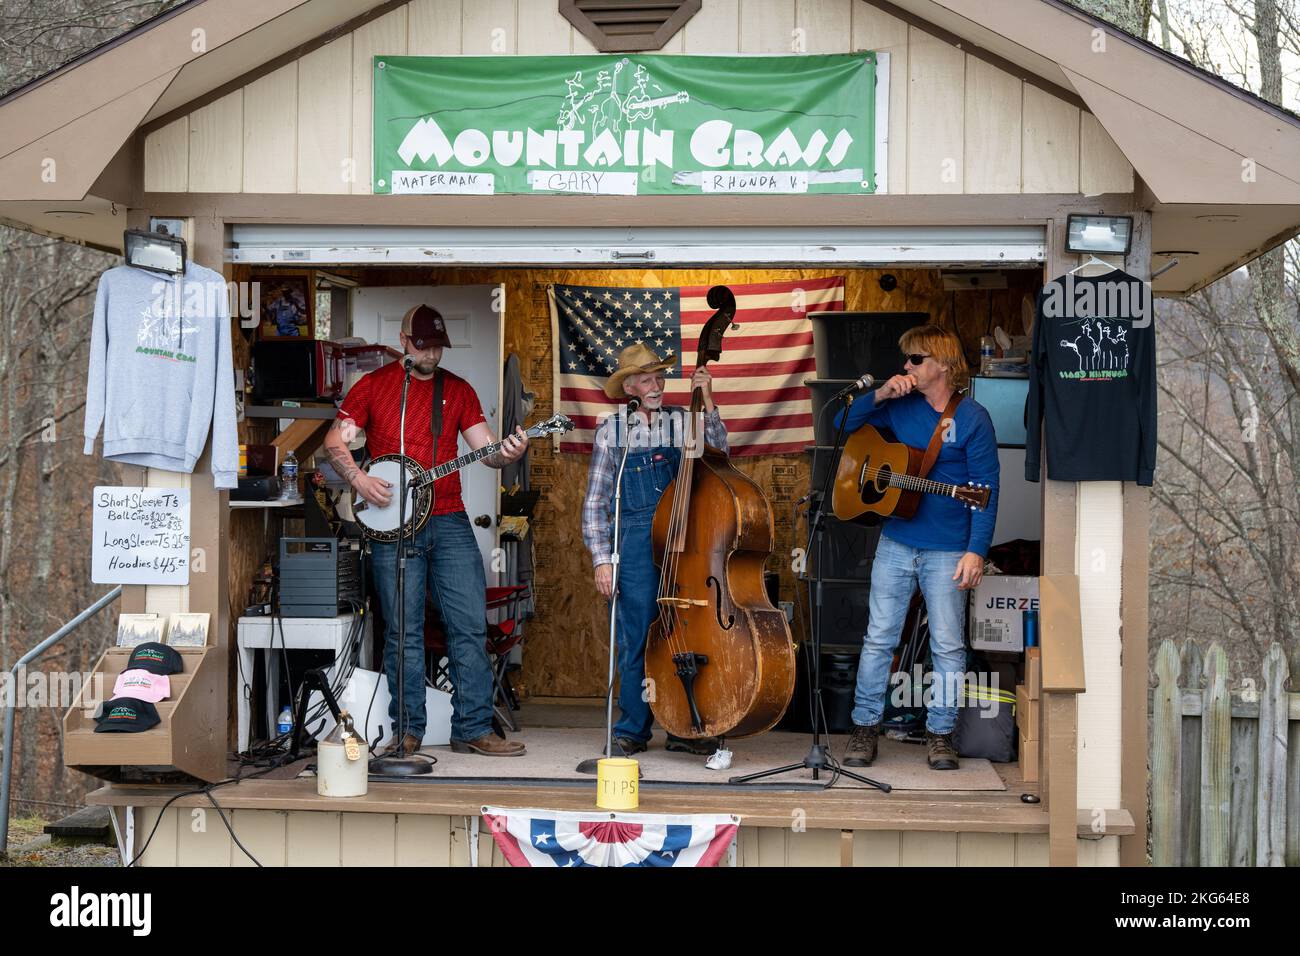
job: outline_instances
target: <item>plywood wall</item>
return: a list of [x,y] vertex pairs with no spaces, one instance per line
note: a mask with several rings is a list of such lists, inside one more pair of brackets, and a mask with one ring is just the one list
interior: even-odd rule
[[[864,2],[851,0],[711,0],[660,52],[694,54],[816,54],[872,50],[889,53],[888,192],[903,194],[964,193],[1129,193],[1133,188],[1133,169],[1094,116]],[[373,55],[558,55],[594,53],[590,43],[560,16],[554,0],[414,0],[213,101],[147,132],[144,138],[145,184],[150,192],[365,193],[371,191],[371,67]]]

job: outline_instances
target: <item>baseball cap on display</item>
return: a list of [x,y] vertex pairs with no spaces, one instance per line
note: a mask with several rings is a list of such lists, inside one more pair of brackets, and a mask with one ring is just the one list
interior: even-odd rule
[[422,304],[413,307],[404,315],[402,323],[402,332],[406,334],[416,349],[425,349],[437,346],[452,347],[442,316],[432,307]]
[[95,733],[122,732],[140,732],[156,726],[161,720],[153,703],[130,697],[116,697],[104,703],[100,712],[94,719],[96,723]]
[[164,675],[179,673],[184,669],[181,655],[174,649],[159,642],[148,642],[136,646],[130,655],[126,670],[143,670],[153,674]]
[[143,669],[124,670],[117,678],[113,688],[113,697],[128,697],[154,703],[167,699],[170,695],[170,680],[168,676],[154,673]]

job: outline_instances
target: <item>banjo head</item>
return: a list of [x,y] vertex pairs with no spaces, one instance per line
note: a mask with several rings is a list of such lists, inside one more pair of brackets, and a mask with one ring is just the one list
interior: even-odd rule
[[394,454],[382,456],[373,460],[365,470],[368,475],[389,483],[391,499],[387,506],[378,506],[365,501],[359,493],[353,492],[353,509],[356,522],[361,526],[367,537],[377,541],[396,542],[400,533],[398,492],[404,469],[408,486],[406,510],[407,527],[419,531],[431,510],[433,488],[432,483],[416,491],[410,487],[427,476],[427,471],[411,458]]

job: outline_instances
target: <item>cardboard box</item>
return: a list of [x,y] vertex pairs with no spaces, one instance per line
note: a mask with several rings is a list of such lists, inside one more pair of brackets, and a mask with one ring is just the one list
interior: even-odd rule
[[1042,675],[1041,647],[1036,646],[1025,649],[1024,674],[1024,684],[1027,696],[1030,700],[1037,701],[1041,698]]
[[1036,742],[1040,736],[1040,705],[1038,701],[1030,699],[1027,695],[1025,685],[1017,685],[1015,690],[1016,702],[1016,724],[1022,738],[1031,740]]
[[1020,652],[1023,648],[1023,612],[1028,609],[1038,610],[1039,594],[1038,578],[1031,576],[987,575],[970,594],[970,644],[975,650]]
[[1021,736],[1019,742],[1019,763],[1024,783],[1039,782],[1040,769],[1039,741],[1035,739],[1027,739]]

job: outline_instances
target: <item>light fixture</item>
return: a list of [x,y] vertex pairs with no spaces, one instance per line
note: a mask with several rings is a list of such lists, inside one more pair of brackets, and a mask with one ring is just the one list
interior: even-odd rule
[[1067,251],[1074,253],[1110,254],[1117,255],[1128,253],[1131,245],[1133,218],[1128,216],[1095,216],[1071,214],[1067,218]]
[[125,230],[123,252],[127,263],[132,266],[158,272],[176,275],[184,273],[186,261],[186,245],[184,240],[176,236],[139,230]]

